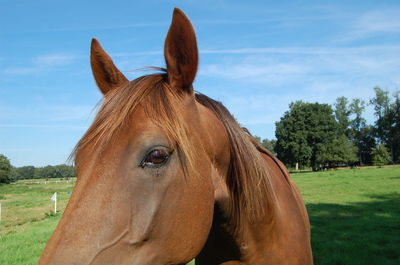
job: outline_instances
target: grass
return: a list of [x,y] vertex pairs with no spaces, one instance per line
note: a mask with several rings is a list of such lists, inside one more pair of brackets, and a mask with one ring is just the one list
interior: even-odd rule
[[0,203],[2,203],[2,220],[0,224],[0,236],[10,233],[20,231],[24,231],[26,227],[30,227],[31,223],[37,222],[45,219],[47,214],[54,210],[54,204],[50,199],[54,192],[57,192],[58,202],[57,209],[63,211],[69,198],[69,194],[72,190],[75,182],[55,182],[56,180],[52,180],[44,184],[27,184],[27,179],[14,184],[0,186]]
[[18,230],[15,232],[0,236],[0,264],[7,265],[21,265],[36,264],[41,253],[48,239],[55,228],[60,218],[60,215],[49,217],[41,221],[31,223],[28,229]]
[[60,213],[55,215],[51,213],[54,211],[54,204],[50,199],[53,193],[57,192],[58,201],[57,210],[62,212],[69,198],[68,192],[72,190],[74,183],[70,181],[69,183],[63,182],[56,183],[55,180],[51,180],[46,184],[33,184],[31,185],[25,184],[32,181],[23,180],[15,184],[4,185],[0,185],[0,202],[2,205],[2,220],[0,223],[0,265],[36,264],[39,257],[48,239],[55,228],[60,218]]
[[383,265],[400,264],[400,166],[394,167],[342,170],[312,173],[303,173],[293,174],[293,178],[299,187],[305,199],[312,227],[312,245],[315,264],[322,265],[342,264],[347,265]]
[[[400,166],[382,168],[348,169],[332,171],[298,173],[292,174],[294,180],[301,190],[308,209],[312,226],[312,242],[315,265],[389,265],[400,264]],[[66,192],[71,191],[73,183],[55,183],[31,185],[26,185],[26,181],[21,183],[0,186],[0,201],[3,206],[3,219],[0,225],[0,265],[35,264],[42,250],[60,218],[60,215],[53,216],[49,214],[53,207],[50,197],[56,191],[58,192],[60,212],[64,209],[69,196]]]

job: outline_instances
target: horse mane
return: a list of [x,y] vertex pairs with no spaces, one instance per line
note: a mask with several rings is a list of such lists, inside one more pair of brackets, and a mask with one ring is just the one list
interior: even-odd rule
[[214,100],[202,94],[196,93],[196,101],[212,111],[223,124],[228,134],[230,145],[230,163],[226,183],[229,189],[231,200],[229,207],[228,213],[231,224],[236,232],[240,227],[243,217],[246,216],[250,222],[255,222],[266,219],[273,220],[277,205],[275,194],[270,178],[269,170],[267,170],[265,161],[262,157],[262,153],[272,155],[269,151],[261,146],[248,132],[242,128],[222,103]]
[[268,149],[262,145],[259,141],[254,138],[254,137],[247,128],[243,127],[242,128],[249,136],[251,141],[258,151],[268,156],[274,161],[277,166],[281,171],[287,182],[291,187],[293,184],[291,180],[289,172],[285,165]]
[[102,103],[92,124],[77,144],[71,156],[75,161],[76,166],[79,167],[79,158],[85,156],[101,156],[114,141],[124,128],[129,128],[129,124],[135,121],[132,114],[139,106],[143,107],[145,114],[149,118],[158,126],[163,129],[169,141],[177,151],[186,174],[189,168],[193,170],[193,157],[187,131],[185,127],[182,114],[178,107],[181,101],[181,94],[175,92],[173,88],[168,84],[165,69],[157,68],[161,73],[145,75],[130,82],[123,86],[115,88],[107,93],[104,97]]

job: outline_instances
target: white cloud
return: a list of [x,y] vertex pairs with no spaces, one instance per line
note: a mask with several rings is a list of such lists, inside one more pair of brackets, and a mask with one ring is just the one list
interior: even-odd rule
[[268,63],[264,64],[260,63],[240,63],[236,65],[216,64],[207,65],[201,68],[200,75],[212,76],[216,76],[228,79],[242,80],[246,82],[268,82],[279,83],[284,82],[294,76],[305,74],[308,72],[307,66],[305,64],[304,66],[294,63]]
[[12,75],[22,75],[35,74],[50,71],[56,67],[60,67],[68,65],[73,63],[77,57],[75,55],[60,53],[56,54],[48,54],[32,57],[30,65],[26,66],[9,67],[4,69],[2,72],[3,74]]
[[37,73],[43,70],[33,66],[29,66],[31,67],[9,67],[3,70],[2,73],[2,74],[9,75],[27,75]]
[[142,23],[134,23],[124,24],[114,25],[88,26],[66,27],[52,28],[44,29],[39,29],[30,30],[30,32],[59,32],[80,31],[84,31],[105,30],[126,29],[133,28],[137,28],[156,27],[165,26],[169,25],[169,22],[146,22]]
[[395,45],[367,45],[369,46],[349,47],[319,46],[297,47],[269,47],[251,48],[229,49],[200,49],[200,54],[285,54],[290,55],[294,54],[301,55],[335,55],[362,54],[366,53],[377,52],[381,50],[393,52],[397,52],[400,51],[400,47]]
[[14,126],[14,121],[19,121],[18,125],[19,124],[33,126],[30,122],[31,121],[35,122],[35,124],[42,124],[45,126],[53,126],[55,122],[59,122],[80,121],[87,122],[91,120],[94,116],[95,112],[95,108],[93,106],[85,105],[38,105],[27,108],[22,109],[18,107],[12,106],[6,106],[4,105],[0,107],[0,113],[3,113],[0,117],[0,122],[4,125],[3,127],[7,125]]
[[349,30],[342,35],[337,38],[337,41],[351,41],[366,38],[383,34],[396,34],[400,33],[400,8],[394,7],[395,8],[376,10],[367,12],[358,16],[352,21],[348,21],[349,26]]
[[87,129],[87,126],[83,126],[65,125],[60,125],[42,124],[0,124],[0,128],[43,128],[62,129],[75,129],[82,130]]
[[163,55],[163,51],[161,50],[154,50],[156,51],[151,51],[133,52],[125,52],[115,53],[111,54],[111,57],[130,57],[134,56],[151,55],[155,55],[160,56],[158,55]]
[[301,47],[297,48],[275,48],[255,49],[256,55],[252,55],[247,49],[241,57],[236,49],[232,51],[222,50],[222,58],[216,63],[205,65],[200,68],[200,75],[217,77],[227,79],[238,80],[242,80],[246,82],[254,82],[280,85],[295,82],[314,82],[319,79],[324,80],[333,79],[338,76],[348,82],[346,79],[351,79],[363,77],[370,78],[376,77],[393,81],[398,79],[397,77],[400,70],[400,46],[364,46],[366,47],[352,48],[316,47],[305,48]]
[[66,54],[46,54],[48,55],[44,55],[38,56],[36,57],[32,60],[34,64],[42,67],[61,66],[70,64],[75,60],[75,56],[74,55]]
[[94,106],[82,105],[62,105],[60,106],[47,106],[44,111],[51,113],[51,115],[49,115],[48,120],[53,121],[59,121],[82,120],[88,120],[95,112],[95,108]]
[[355,27],[362,31],[366,33],[383,32],[389,32],[396,33],[400,32],[400,8],[393,8],[395,9],[390,9],[374,11],[369,12],[361,16],[357,23]]
[[[229,25],[260,24],[273,24],[283,26],[287,25],[291,23],[298,23],[302,21],[323,20],[332,18],[332,15],[326,14],[318,15],[296,16],[278,16],[259,19],[193,19],[192,22],[195,25]],[[30,32],[57,32],[80,31],[107,30],[123,29],[138,28],[161,27],[166,27],[170,25],[170,21],[161,21],[159,22],[142,22],[121,24],[107,25],[86,26],[68,27],[64,27],[49,29],[41,30],[35,29]],[[263,13],[265,17],[267,9]],[[270,9],[267,10],[271,11]]]
[[[385,46],[371,46],[352,48],[323,47],[262,47],[254,48],[218,49],[200,48],[199,51],[200,56],[203,55],[214,54],[218,55],[229,54],[235,55],[236,54],[302,54],[306,55],[309,54],[313,55],[324,54],[344,54],[366,52],[379,48],[384,49],[398,49],[398,46],[392,46],[389,45]],[[130,52],[126,52],[112,53],[111,56],[114,57],[127,57],[145,55],[157,55],[155,56],[163,55],[163,50],[154,50],[152,51]]]

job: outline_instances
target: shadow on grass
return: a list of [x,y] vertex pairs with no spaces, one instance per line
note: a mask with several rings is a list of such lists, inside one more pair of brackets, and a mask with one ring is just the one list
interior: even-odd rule
[[334,265],[389,265],[400,264],[400,193],[393,193],[384,195],[369,195],[368,197],[374,201],[359,203],[354,203],[346,205],[330,204],[307,204],[309,214],[312,227],[312,242],[315,265],[321,265],[325,264]]

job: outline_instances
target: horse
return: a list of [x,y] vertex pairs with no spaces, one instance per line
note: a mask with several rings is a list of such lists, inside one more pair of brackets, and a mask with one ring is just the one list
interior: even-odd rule
[[299,192],[292,181],[285,166],[238,124],[231,114],[221,103],[194,91],[193,84],[198,68],[198,51],[195,31],[188,17],[180,9],[174,9],[172,20],[164,45],[166,68],[157,68],[155,72],[129,81],[116,66],[97,40],[92,38],[90,60],[94,79],[103,95],[103,101],[92,124],[76,146],[74,152],[77,180],[71,197],[60,221],[39,260],[38,265],[107,264],[154,265],[173,265],[184,264],[195,258],[196,265],[237,265],[242,264],[261,265],[274,264],[306,265],[313,264],[310,243],[310,231],[307,212]]

